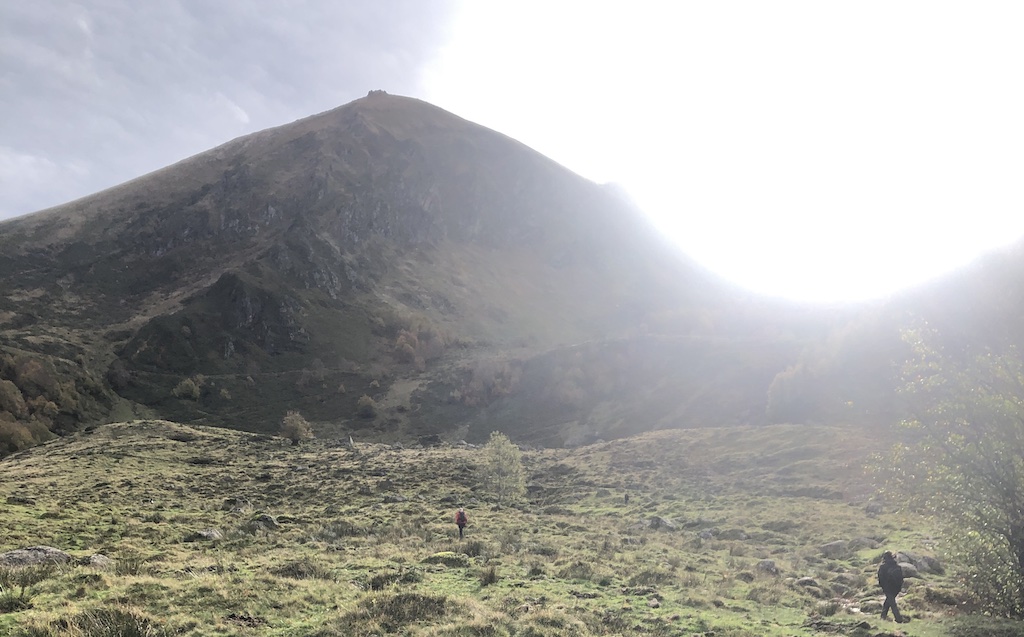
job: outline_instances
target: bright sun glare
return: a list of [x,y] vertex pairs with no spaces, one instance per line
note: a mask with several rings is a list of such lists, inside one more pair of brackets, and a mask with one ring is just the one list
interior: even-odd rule
[[463,2],[451,27],[449,43],[423,77],[427,100],[514,137],[590,179],[621,183],[647,213],[691,256],[730,279],[761,293],[809,301],[840,301],[880,297],[945,272],[1024,234],[1024,83],[1024,5],[1015,3],[885,2],[623,2],[522,0],[515,2]]

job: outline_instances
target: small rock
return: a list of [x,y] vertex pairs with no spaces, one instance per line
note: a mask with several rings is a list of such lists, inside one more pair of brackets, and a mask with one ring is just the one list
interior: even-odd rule
[[88,565],[94,568],[105,570],[111,570],[114,566],[114,560],[102,554],[92,554],[88,559]]
[[864,578],[858,574],[850,573],[838,573],[833,579],[833,581],[844,585],[850,588],[860,588],[864,583]]
[[864,508],[865,512],[870,515],[881,515],[884,511],[884,506],[879,502],[869,502]]
[[916,566],[911,563],[907,562],[900,562],[899,565],[903,571],[904,578],[920,578],[919,572]]
[[780,570],[777,566],[775,561],[770,559],[762,559],[756,566],[757,570],[776,576],[780,574]]
[[679,527],[670,519],[657,516],[652,516],[648,521],[648,528],[658,530],[675,531]]
[[819,549],[824,556],[828,558],[838,558],[844,555],[848,550],[846,541],[842,540],[839,540],[827,543],[820,546]]
[[278,523],[274,517],[268,514],[261,514],[252,520],[253,524],[258,524],[270,529],[275,529],[279,527]]
[[880,546],[879,542],[871,538],[863,536],[851,539],[848,543],[848,549],[851,551],[858,551],[866,548],[875,549]]
[[811,577],[801,577],[795,581],[795,585],[805,587],[818,587],[819,585],[815,579]]
[[718,539],[723,540],[740,540],[738,541],[748,540],[748,535],[741,529],[733,528],[721,531],[717,536]]
[[657,598],[653,598],[649,600],[648,599],[647,606],[653,609],[660,608],[661,605],[659,600]]
[[251,504],[247,499],[235,497],[233,498],[229,498],[224,501],[221,506],[221,511],[228,511],[236,513],[241,512],[247,508],[251,508]]
[[210,528],[188,534],[183,540],[187,542],[206,541],[215,541],[223,538],[222,532],[215,528]]

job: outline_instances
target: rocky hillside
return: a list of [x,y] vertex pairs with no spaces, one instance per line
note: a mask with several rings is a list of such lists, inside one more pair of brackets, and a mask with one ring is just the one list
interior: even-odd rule
[[[0,454],[93,423],[138,416],[269,432],[288,410],[299,410],[324,435],[391,441],[438,435],[478,440],[497,428],[523,440],[559,446],[662,428],[768,422],[873,422],[891,416],[900,326],[920,308],[937,315],[948,306],[941,295],[911,297],[881,306],[818,311],[750,297],[698,267],[665,243],[643,215],[616,189],[587,181],[513,140],[420,101],[376,92],[343,107],[234,141],[107,191],[0,225]],[[1020,307],[995,289],[971,308],[983,312],[986,302]]]
[[[414,99],[375,92],[341,108],[242,138],[95,196],[0,224],[0,317],[7,399],[0,403],[3,421],[67,429],[129,412],[259,431],[274,430],[285,411],[296,408],[327,431],[396,438],[443,433],[471,435],[501,426],[549,443],[649,427],[632,421],[630,404],[640,403],[660,425],[686,420],[689,409],[675,400],[685,395],[695,414],[721,422],[744,420],[762,411],[765,386],[793,349],[759,341],[748,360],[734,342],[719,337],[743,331],[731,324],[747,320],[731,309],[737,293],[672,250],[621,193],[585,180],[513,140]],[[61,386],[40,389],[20,377],[19,366],[39,366]]]

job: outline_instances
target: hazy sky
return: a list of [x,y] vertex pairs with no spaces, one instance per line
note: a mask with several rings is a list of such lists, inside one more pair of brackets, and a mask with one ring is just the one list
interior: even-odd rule
[[594,180],[619,182],[691,255],[732,279],[762,292],[816,301],[880,296],[947,270],[1024,232],[1024,4],[1013,2],[762,2],[395,0],[292,0],[266,3],[247,0],[88,0],[77,3],[36,0],[0,3],[0,217],[29,212],[111,186],[241,135],[335,107],[377,88],[421,98],[510,135]]

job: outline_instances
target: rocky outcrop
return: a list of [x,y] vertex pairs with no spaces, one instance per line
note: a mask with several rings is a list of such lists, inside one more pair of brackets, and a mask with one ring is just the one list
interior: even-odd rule
[[69,554],[57,548],[46,546],[33,546],[22,549],[17,549],[0,554],[0,566],[17,567],[53,564],[67,564],[75,559]]

